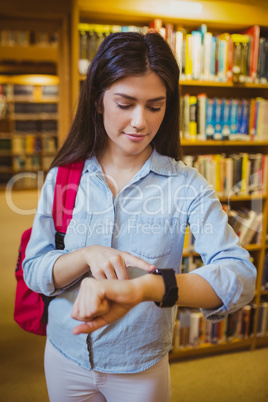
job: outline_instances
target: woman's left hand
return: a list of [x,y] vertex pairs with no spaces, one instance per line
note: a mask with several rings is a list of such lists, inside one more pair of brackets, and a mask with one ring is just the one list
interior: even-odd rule
[[108,324],[121,318],[133,307],[141,301],[142,297],[138,287],[135,285],[136,281],[132,280],[98,280],[91,278],[86,278],[82,280],[79,292],[72,309],[72,318],[84,322],[73,329],[73,333],[76,335],[82,333],[90,333]]

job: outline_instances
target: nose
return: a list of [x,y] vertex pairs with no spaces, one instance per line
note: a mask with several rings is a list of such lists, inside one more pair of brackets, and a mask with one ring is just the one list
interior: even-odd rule
[[144,130],[146,126],[146,120],[145,111],[143,107],[141,106],[137,106],[133,109],[131,121],[131,126],[137,130],[140,131]]

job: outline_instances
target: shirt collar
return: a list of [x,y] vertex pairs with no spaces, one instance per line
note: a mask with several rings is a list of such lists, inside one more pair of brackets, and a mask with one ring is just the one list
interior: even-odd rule
[[[150,157],[145,163],[142,168],[140,172],[144,174],[150,171],[160,175],[167,176],[173,176],[177,175],[178,171],[178,165],[176,161],[172,158],[160,154],[154,149]],[[84,167],[82,173],[82,175],[87,172],[102,172],[101,167],[96,157],[94,156],[85,161]]]
[[177,175],[178,171],[178,164],[173,158],[163,155],[160,154],[154,149],[152,153],[150,158],[151,162],[150,170],[155,173],[160,175],[167,176],[173,176]]
[[85,159],[84,167],[82,173],[82,175],[87,172],[100,172],[102,171],[98,161],[96,157],[94,156],[90,158],[86,160]]

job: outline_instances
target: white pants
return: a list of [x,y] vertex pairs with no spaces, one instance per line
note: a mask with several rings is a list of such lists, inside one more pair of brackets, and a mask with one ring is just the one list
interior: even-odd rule
[[168,359],[168,355],[164,356],[160,361],[148,369],[142,372],[133,374],[110,374],[93,371],[95,370],[88,371],[84,369],[64,356],[52,346],[47,339],[45,353],[45,373],[49,397],[51,402],[70,402],[68,401],[83,402],[166,402],[170,401],[170,375]]

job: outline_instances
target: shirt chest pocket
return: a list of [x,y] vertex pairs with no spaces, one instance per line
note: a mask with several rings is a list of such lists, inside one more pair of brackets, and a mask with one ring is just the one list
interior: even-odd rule
[[177,220],[169,217],[168,218],[160,217],[146,217],[140,216],[135,219],[135,223],[132,227],[131,239],[132,245],[132,251],[139,256],[144,257],[151,259],[159,258],[167,255],[171,253],[172,249],[172,245],[174,242],[174,236],[176,235],[177,225]]
[[86,246],[87,238],[89,231],[90,226],[92,217],[92,212],[91,214],[87,214],[85,218],[81,219],[82,218],[73,218],[70,222],[64,239],[65,249],[70,251],[78,249]]

